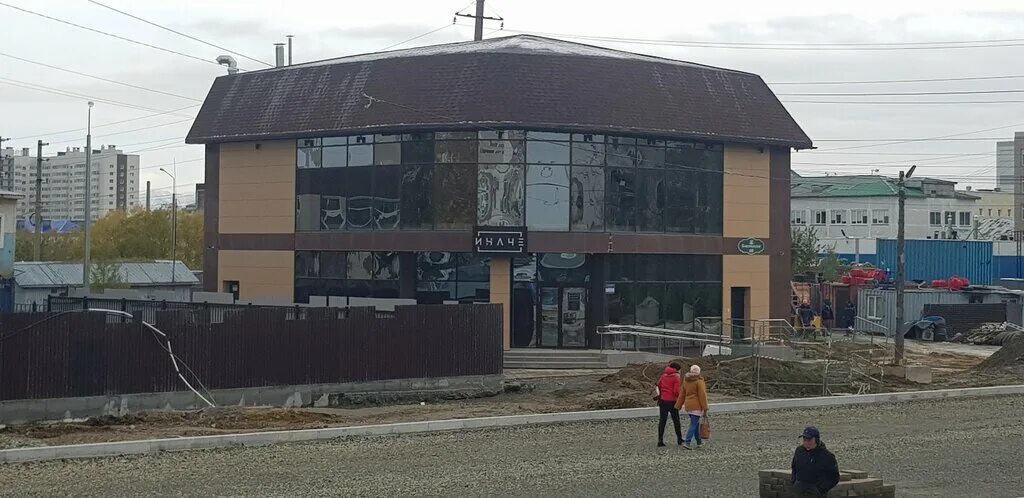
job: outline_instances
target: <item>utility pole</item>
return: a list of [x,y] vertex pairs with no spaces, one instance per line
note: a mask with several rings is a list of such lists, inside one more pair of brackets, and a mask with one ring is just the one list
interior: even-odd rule
[[83,289],[86,296],[88,296],[90,289],[91,263],[90,258],[91,254],[91,232],[90,228],[91,220],[91,160],[92,156],[91,139],[91,111],[94,103],[89,101],[88,106],[86,149],[85,178],[85,190],[84,209],[85,213],[84,222],[84,241],[83,264]]
[[483,32],[484,10],[484,0],[476,0],[475,30],[474,33],[474,41],[483,41]]
[[36,261],[41,261],[41,235],[42,213],[41,195],[42,187],[42,163],[43,159],[42,152],[42,147],[49,144],[39,140],[37,142],[37,157],[35,187],[35,203],[34,242],[33,259]]
[[489,17],[484,15],[484,0],[476,0],[475,4],[476,6],[475,15],[465,14],[458,12],[455,14],[457,17],[474,18],[474,41],[483,41],[483,26],[484,20],[504,21],[503,17]]
[[151,211],[151,182],[147,180],[146,185],[146,204],[145,204],[147,212]]
[[905,180],[911,176],[916,168],[915,164],[906,172],[900,171],[898,183],[898,213],[897,252],[896,299],[896,321],[894,363],[901,366],[904,362],[904,318],[905,314],[904,305],[905,279],[905,211],[906,193]]

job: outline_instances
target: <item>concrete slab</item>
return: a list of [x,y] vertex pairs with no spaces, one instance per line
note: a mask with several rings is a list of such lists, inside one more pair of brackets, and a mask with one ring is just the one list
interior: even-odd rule
[[[43,460],[98,457],[238,446],[259,446],[272,444],[352,437],[478,429],[524,425],[648,418],[658,416],[657,407],[523,415],[404,423],[287,431],[280,431],[107,443],[0,450],[0,464]],[[973,388],[829,397],[723,403],[714,405],[713,413],[736,413],[769,410],[900,402],[916,400],[1024,394],[1024,385]]]

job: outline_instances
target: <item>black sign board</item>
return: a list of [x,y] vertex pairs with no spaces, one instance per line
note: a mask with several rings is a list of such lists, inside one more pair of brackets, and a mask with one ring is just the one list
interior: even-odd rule
[[474,252],[484,254],[525,254],[527,249],[527,231],[525,227],[483,227],[477,226],[474,231]]

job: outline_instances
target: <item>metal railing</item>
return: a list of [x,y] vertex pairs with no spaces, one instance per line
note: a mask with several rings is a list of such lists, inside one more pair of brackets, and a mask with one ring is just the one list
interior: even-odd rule
[[598,327],[598,333],[601,338],[601,349],[628,351],[639,351],[684,356],[695,353],[699,356],[703,351],[703,346],[718,346],[719,354],[727,350],[728,338],[718,334],[630,325],[609,325]]

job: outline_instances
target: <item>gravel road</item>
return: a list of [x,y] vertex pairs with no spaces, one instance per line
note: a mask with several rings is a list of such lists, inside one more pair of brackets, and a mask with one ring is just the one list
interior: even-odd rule
[[964,400],[933,401],[850,408],[815,409],[716,416],[713,420],[713,438],[706,449],[690,452],[677,447],[654,448],[655,422],[645,420],[530,427],[410,436],[368,438],[250,448],[199,451],[135,457],[0,466],[0,496],[85,496],[524,496],[756,496],[757,469],[786,467],[804,424],[817,424],[843,468],[866,470],[897,486],[898,496],[962,496],[1015,497],[1024,495],[1024,442],[1024,396]]

